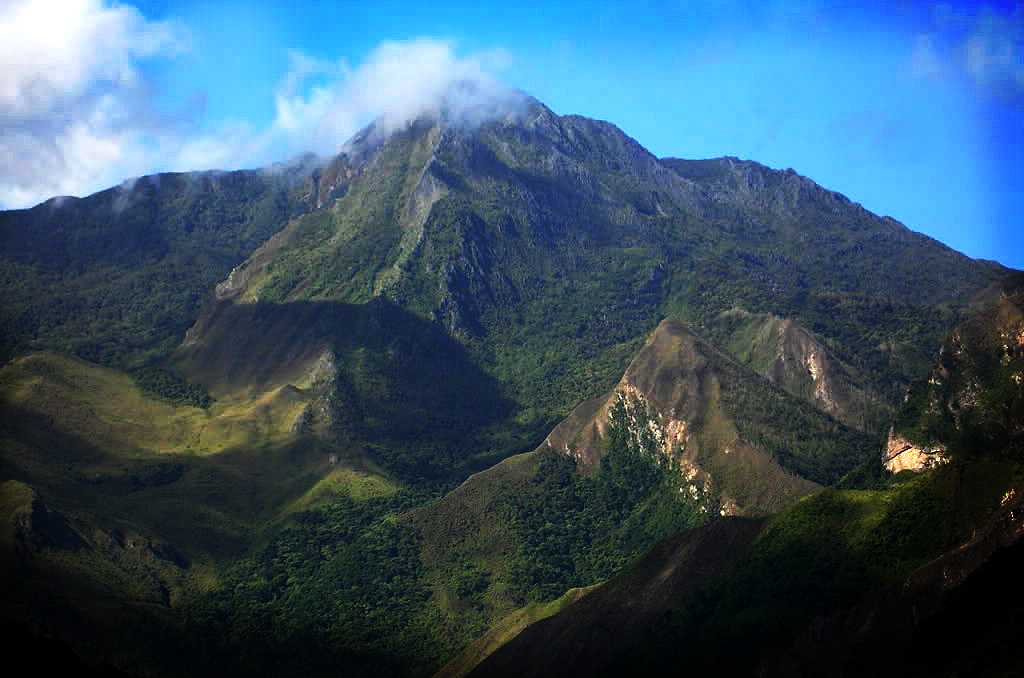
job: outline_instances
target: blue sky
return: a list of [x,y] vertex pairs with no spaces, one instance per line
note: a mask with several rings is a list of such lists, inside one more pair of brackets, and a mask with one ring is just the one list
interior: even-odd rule
[[958,4],[889,2],[847,7],[843,3],[730,1],[634,3],[531,2],[511,3],[396,2],[322,3],[149,1],[126,4],[73,0],[61,3],[9,0],[0,12],[0,207],[24,207],[56,194],[82,195],[142,174],[158,171],[259,166],[308,150],[329,153],[372,116],[407,112],[449,78],[468,76],[523,89],[560,114],[574,113],[611,121],[658,156],[697,158],[732,155],[795,171],[972,256],[1024,269],[1024,171],[1024,8],[1020,3]]

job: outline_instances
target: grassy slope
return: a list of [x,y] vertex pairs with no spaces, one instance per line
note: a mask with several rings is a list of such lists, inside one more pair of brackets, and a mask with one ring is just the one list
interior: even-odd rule
[[526,628],[557,613],[567,605],[574,603],[591,591],[594,587],[579,589],[572,589],[556,600],[546,603],[531,603],[517,610],[499,621],[436,673],[433,678],[462,678],[470,673],[480,662],[514,638]]
[[[350,497],[359,502],[395,494],[396,485],[357,451],[295,435],[290,429],[304,398],[298,390],[277,391],[253,400],[223,398],[207,410],[156,399],[142,392],[126,374],[58,354],[32,354],[0,369],[0,473],[5,480],[0,497],[4,530],[1,547],[5,572],[0,615],[38,636],[65,638],[86,661],[112,661],[130,672],[177,674],[184,666],[161,658],[183,656],[195,648],[181,632],[181,615],[171,607],[217,586],[226,574],[225,567],[278,532],[294,514]],[[78,536],[76,541],[55,541],[45,533],[25,532],[25,517],[34,512],[37,498]]]
[[[307,506],[337,493],[355,492],[363,495],[391,492],[390,485],[350,449],[329,446],[291,433],[292,424],[305,402],[299,390],[279,390],[253,400],[223,399],[207,410],[157,400],[141,392],[127,375],[58,354],[38,354],[17,360],[0,371],[0,391],[3,395],[3,474],[30,484],[58,509],[100,524],[164,538],[194,560],[230,558],[245,550],[264,529],[285,520],[289,506]],[[345,469],[333,467],[328,455],[335,454]]]
[[[553,616],[521,632],[515,639],[483,661],[472,675],[564,675],[567,670],[585,670],[592,675],[674,676],[682,666],[690,676],[750,675],[767,656],[772,671],[780,649],[795,643],[812,620],[841,612],[902,582],[935,558],[966,542],[1009,509],[1000,505],[1008,485],[1021,469],[997,461],[979,463],[963,470],[950,467],[873,491],[828,490],[800,501],[768,521],[737,547],[735,564],[705,565],[695,587],[660,590],[668,572],[693,565],[669,546],[695,536],[690,532],[662,543],[616,577]],[[809,630],[808,642],[812,652],[835,626],[824,623],[819,631]],[[819,671],[840,659],[824,651],[818,662],[805,665],[806,670]],[[726,530],[722,521],[704,530]],[[661,591],[647,598],[637,591]],[[874,624],[886,628],[881,615]]]
[[[687,445],[700,451],[671,448],[672,453],[700,465],[714,477],[715,506],[728,495],[729,510],[756,514],[779,509],[816,486],[781,469],[773,457],[741,440],[733,420],[749,419],[745,430],[764,431],[769,424],[760,420],[770,414],[761,408],[766,401],[788,410],[782,418],[799,428],[805,442],[788,447],[789,462],[816,469],[817,443],[829,438],[829,464],[845,463],[842,467],[817,468],[817,473],[843,473],[875,450],[866,437],[850,431],[840,436],[837,422],[787,395],[679,325],[666,320],[653,335],[647,346],[634,360],[621,381],[645,397],[649,414],[662,430],[673,417],[686,420],[691,437]],[[403,518],[423,534],[424,560],[430,574],[434,598],[445,613],[444,624],[457,648],[459,638],[500,622],[501,617],[522,603],[522,592],[510,584],[515,579],[508,565],[515,560],[518,536],[507,506],[530,496],[536,481],[538,453],[509,459],[487,471],[474,476],[442,500],[412,512]],[[567,444],[596,467],[607,441],[590,433],[609,429],[609,407],[598,407],[594,402],[580,407],[586,414],[569,418],[551,435],[559,452]],[[582,529],[570,514],[545,514],[551,534]],[[488,573],[479,590],[456,593],[461,580],[475,571]],[[832,447],[846,449],[848,458],[844,463]]]
[[[459,650],[468,642],[480,636],[503,618],[519,609],[524,601],[506,584],[511,580],[510,559],[516,549],[507,507],[512,498],[526,493],[540,461],[535,452],[511,457],[487,470],[474,475],[438,502],[416,509],[402,516],[402,522],[416,529],[423,536],[422,556],[433,598],[442,614],[437,631],[451,652]],[[455,579],[469,568],[488,572],[487,586],[482,590],[460,596],[454,584]]]

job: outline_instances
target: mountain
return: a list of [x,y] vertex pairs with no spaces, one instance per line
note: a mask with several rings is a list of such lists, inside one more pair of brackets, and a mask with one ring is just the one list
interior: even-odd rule
[[[730,160],[717,171],[689,178],[686,163],[658,160],[611,125],[573,116],[559,117],[535,100],[526,100],[521,111],[473,129],[423,119],[388,137],[366,130],[320,177],[319,194],[337,196],[321,209],[294,220],[222,283],[173,359],[176,370],[222,395],[240,388],[264,389],[308,373],[329,356],[340,366],[336,402],[386,400],[361,414],[343,405],[393,468],[405,467],[399,456],[432,464],[434,473],[477,470],[545,435],[552,424],[579,402],[610,388],[642,341],[664,316],[696,326],[721,345],[743,329],[718,318],[735,309],[790,318],[813,334],[849,386],[852,425],[881,433],[884,409],[897,403],[911,377],[927,369],[933,348],[973,297],[1003,273],[998,265],[968,259],[797,175]],[[425,382],[440,387],[450,379],[474,403],[455,444],[430,423],[437,411],[416,404]],[[421,321],[444,331],[452,357],[444,379],[410,370],[410,363],[430,369],[410,335]],[[302,308],[305,331],[271,350],[239,340],[295,327],[288,315]],[[401,402],[403,430],[396,435],[387,406]],[[439,446],[462,448],[460,455],[430,461]],[[346,317],[350,313],[383,314],[367,322]],[[427,398],[453,404],[453,395],[439,392]],[[516,426],[515,442],[499,432]]]
[[1024,418],[1019,408],[1024,399],[1024,355],[1016,348],[1024,325],[1024,298],[1018,277],[1005,281],[1002,298],[949,334],[933,375],[911,388],[942,395],[923,408],[914,394],[901,405],[897,428],[907,435],[924,435],[948,451],[946,459],[918,477],[894,476],[872,490],[831,489],[804,499],[765,521],[721,522],[662,541],[612,579],[548,617],[532,623],[461,675],[562,675],[579,670],[590,675],[675,675],[682,665],[693,675],[809,676],[826,672],[832,675],[1014,675],[1021,670],[1021,658],[997,641],[1020,632],[1021,599],[1014,576],[1021,562],[1024,527],[1021,493],[1024,488]]
[[[880,449],[908,385],[927,373],[943,337],[973,309],[997,297],[1007,268],[963,256],[796,174],[730,158],[694,161],[656,158],[610,123],[555,114],[535,99],[516,94],[516,104],[471,121],[442,112],[397,128],[370,125],[332,158],[244,172],[158,175],[90,196],[0,214],[5,365],[0,370],[0,480],[4,480],[5,552],[13,569],[3,592],[5,614],[39,638],[60,637],[93,662],[164,675],[324,673],[342,664],[353,674],[429,675],[490,630],[491,639],[598,594],[597,588],[662,539],[695,527],[713,543],[729,525],[758,525],[758,536],[789,529],[784,506],[824,485],[884,483]],[[875,517],[909,491],[895,486],[867,503],[836,489],[795,504],[822,508],[823,524],[835,526],[847,510]],[[894,430],[914,438],[915,423],[900,409]],[[838,556],[847,552],[815,533],[806,538]],[[679,536],[683,552],[706,537]]]
[[312,157],[291,164],[253,171],[162,174],[142,177],[84,198],[53,198],[33,208],[0,212],[0,281],[4,293],[0,308],[0,355],[4,361],[30,351],[57,350],[121,369],[135,367],[172,350],[192,322],[211,288],[291,218],[311,208],[310,177]]
[[861,430],[874,431],[886,426],[893,416],[893,409],[879,390],[862,372],[836,357],[823,341],[791,319],[767,314],[734,309],[723,313],[711,323],[712,329],[728,337],[723,346],[735,356],[791,393],[809,402],[847,424]]

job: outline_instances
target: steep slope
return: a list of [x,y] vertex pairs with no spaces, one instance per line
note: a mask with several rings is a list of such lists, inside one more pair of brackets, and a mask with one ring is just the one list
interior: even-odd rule
[[938,363],[927,377],[916,381],[908,390],[883,452],[886,465],[890,470],[919,469],[945,462],[950,454],[976,454],[983,450],[1010,450],[1018,452],[1024,447],[1024,321],[1024,276],[1016,273],[1001,284],[999,298],[951,333],[942,346]]
[[865,431],[877,431],[888,425],[893,413],[884,396],[868,385],[872,382],[851,366],[836,358],[823,342],[791,319],[783,319],[772,315],[734,310],[723,313],[711,325],[711,331],[726,338],[723,346],[743,362],[770,379],[792,394],[809,402],[847,424]]
[[663,454],[672,458],[690,485],[685,489],[695,496],[712,494],[723,515],[763,514],[779,508],[815,489],[806,479],[829,485],[867,456],[871,440],[841,428],[835,420],[817,413],[786,395],[678,322],[664,320],[632,362],[612,394],[580,405],[544,442],[544,446],[575,457],[585,467],[593,467],[602,454],[611,406],[623,396],[637,400],[652,415]]
[[[784,379],[797,392],[849,419],[877,433],[881,415],[932,357],[928,354],[969,301],[1003,270],[996,264],[972,261],[888,218],[881,218],[791,172],[776,172],[752,163],[710,162],[720,173],[690,175],[675,161],[660,161],[610,124],[573,116],[558,117],[537,101],[524,97],[515,110],[473,127],[443,119],[422,119],[387,137],[370,128],[355,139],[319,179],[329,197],[318,210],[288,225],[221,284],[174,359],[175,368],[219,394],[235,388],[263,388],[261,371],[277,370],[283,356],[288,370],[274,384],[310,373],[331,348],[340,384],[359,394],[375,389],[360,361],[340,360],[338,346],[347,342],[345,323],[292,322],[292,309],[335,303],[357,308],[374,301],[408,314],[408,323],[378,340],[396,346],[376,361],[377,370],[399,375],[386,387],[395,402],[423,388],[405,381],[397,348],[415,341],[406,332],[419,321],[435,323],[464,350],[465,364],[454,368],[469,399],[495,404],[468,423],[470,444],[440,437],[432,451],[409,441],[425,434],[424,426],[406,428],[407,436],[373,436],[376,449],[425,460],[418,472],[464,475],[542,438],[575,404],[609,390],[645,337],[664,316],[680,318],[724,344],[740,330],[717,320],[731,308],[795,319],[808,329],[802,343],[819,342],[829,360],[833,401]],[[279,336],[275,351],[246,344],[260,336]],[[437,452],[437,446],[459,447],[455,457]]]
[[571,604],[569,614],[559,614],[536,622],[481,661],[473,670],[461,675],[482,676],[544,675],[554,676],[599,674],[611,658],[638,640],[645,630],[671,613],[672,602],[697,589],[740,556],[762,528],[760,520],[729,518],[681,534],[661,542],[640,557],[624,571],[592,593]]
[[312,157],[292,164],[248,171],[165,174],[144,177],[84,198],[53,198],[31,209],[0,211],[0,361],[29,351],[58,350],[108,365],[130,368],[167,353],[180,341],[212,287],[291,218],[310,209]]
[[[681,527],[700,525],[724,515],[761,516],[780,509],[821,487],[807,477],[830,483],[875,453],[873,441],[779,389],[677,322],[663,321],[631,362],[619,384],[608,394],[578,406],[532,454],[514,457],[472,477],[441,500],[406,514],[402,519],[423,535],[424,561],[432,577],[435,599],[447,615],[443,627],[455,638],[477,625],[492,625],[530,600],[547,601],[573,587],[593,585],[609,574],[571,550],[577,546],[572,534],[585,534],[585,549],[610,554],[623,547],[626,561],[655,539]],[[609,449],[621,444],[651,458],[663,471],[669,501],[650,490],[611,531],[591,521],[590,509],[613,514],[616,494],[592,489],[610,481]],[[562,473],[584,473],[593,485],[561,475],[552,455],[571,461]],[[488,573],[474,588],[458,591],[470,572]],[[630,484],[644,483],[643,476],[623,467],[621,472],[633,474]],[[536,539],[559,542],[553,549],[537,544]],[[535,525],[530,522],[534,515],[544,516]],[[658,516],[661,505],[671,516]]]
[[[1020,604],[1016,579],[1024,526],[1024,461],[1020,440],[1022,418],[1017,406],[1024,391],[1013,375],[1020,371],[1014,346],[1021,329],[1019,278],[1008,281],[999,302],[975,315],[948,337],[937,371],[922,386],[942,395],[937,406],[957,403],[956,411],[920,409],[910,398],[901,408],[900,421],[934,423],[938,415],[949,417],[944,428],[929,428],[932,443],[944,445],[951,461],[909,479],[906,474],[874,480],[875,490],[826,490],[771,517],[733,565],[719,569],[696,590],[667,596],[640,629],[636,628],[637,605],[622,590],[643,591],[660,584],[662,574],[687,563],[668,554],[670,541],[651,551],[634,567],[548,618],[528,627],[486,659],[470,675],[501,675],[509,670],[539,676],[564,674],[563,656],[577,657],[597,675],[677,675],[683,665],[688,675],[745,675],[774,676],[961,675],[964,671],[1013,676],[1022,666],[1014,645],[997,642],[1014,635]],[[588,663],[592,652],[601,660]]]
[[[466,674],[472,676],[522,675],[553,676],[566,674],[562,657],[575,658],[595,676],[677,676],[681,665],[692,676],[744,676],[877,675],[876,670],[891,663],[906,670],[905,657],[918,656],[917,643],[927,643],[925,619],[942,608],[943,601],[1004,546],[1018,543],[1024,528],[1019,504],[1020,476],[1005,475],[1008,468],[980,465],[960,475],[936,475],[874,492],[825,490],[770,519],[738,549],[733,562],[708,562],[695,587],[670,588],[665,575],[692,566],[686,556],[671,549],[676,540],[699,538],[689,532],[659,545],[618,576],[548,618],[528,627]],[[982,619],[955,619],[945,635],[958,636]],[[1020,665],[1011,647],[1003,647],[990,663]],[[1004,610],[972,607],[976,614],[1002,617]],[[1006,568],[999,585],[1016,588]],[[629,595],[652,590],[665,594],[663,598]],[[1008,485],[1015,491],[1006,500]]]
[[961,543],[914,572],[901,583],[853,607],[815,621],[786,651],[764,657],[760,675],[812,675],[827,663],[835,675],[1016,675],[1024,668],[1022,658],[997,639],[1018,636],[1021,605],[1018,580],[1024,541],[1024,304],[1024,278],[1019,273],[1002,282],[999,296],[948,335],[932,374],[911,386],[882,455],[886,466],[895,471],[932,469],[929,474],[956,482],[955,515],[971,527],[960,534]]

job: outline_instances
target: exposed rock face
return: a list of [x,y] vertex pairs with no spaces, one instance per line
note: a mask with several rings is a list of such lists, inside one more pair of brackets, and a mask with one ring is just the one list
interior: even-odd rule
[[742,361],[792,394],[806,400],[850,426],[869,431],[878,430],[891,420],[892,410],[886,403],[883,396],[871,390],[856,369],[835,357],[819,339],[792,319],[735,309],[722,314],[717,320],[716,328],[726,335],[725,346]]
[[662,454],[671,459],[680,474],[680,491],[723,515],[751,515],[773,510],[816,489],[816,484],[787,473],[770,455],[738,434],[733,418],[738,415],[724,406],[721,391],[742,388],[742,379],[760,379],[684,326],[674,321],[663,321],[642,351],[636,356],[613,391],[603,397],[583,403],[553,430],[541,446],[575,457],[583,469],[594,469],[602,456],[613,405],[621,398],[648,412],[648,424]]
[[913,443],[891,431],[883,454],[883,458],[886,469],[894,473],[905,470],[920,471],[945,463],[948,459],[945,453],[945,446],[938,444],[932,446],[924,447]]

